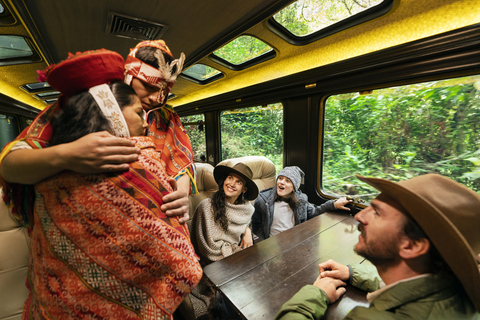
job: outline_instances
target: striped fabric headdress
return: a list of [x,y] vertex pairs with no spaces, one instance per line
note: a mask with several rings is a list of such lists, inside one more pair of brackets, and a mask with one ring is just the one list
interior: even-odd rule
[[[128,55],[125,66],[125,75],[124,82],[130,86],[134,77],[159,89],[157,99],[161,106],[167,103],[168,95],[179,74],[181,73],[185,59],[184,53],[180,53],[180,58],[174,60],[168,64],[166,63],[162,52],[164,52],[173,57],[172,53],[163,40],[157,40],[153,41],[144,41],[139,43]],[[151,47],[159,49],[155,54],[160,68],[157,69],[135,57],[139,48],[143,47]],[[172,72],[174,66],[177,66],[176,72]]]

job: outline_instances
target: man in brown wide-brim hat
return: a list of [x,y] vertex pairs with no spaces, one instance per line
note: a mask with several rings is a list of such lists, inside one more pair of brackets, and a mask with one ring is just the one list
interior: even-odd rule
[[333,303],[347,290],[343,287],[348,283],[368,292],[367,297],[371,307],[356,307],[348,314],[347,319],[480,319],[480,271],[477,259],[480,249],[480,195],[452,180],[436,174],[428,174],[397,183],[382,179],[357,177],[382,192],[372,201],[370,206],[355,215],[360,233],[354,252],[367,258],[375,266],[363,265],[346,265],[330,260],[319,265],[320,274],[314,284],[305,286],[291,299],[284,304],[275,319],[321,319],[329,303]]

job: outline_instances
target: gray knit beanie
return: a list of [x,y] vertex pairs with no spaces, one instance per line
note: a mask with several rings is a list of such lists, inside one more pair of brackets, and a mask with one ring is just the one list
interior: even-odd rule
[[305,174],[304,173],[298,166],[288,166],[290,167],[286,167],[280,171],[277,177],[277,181],[279,176],[284,176],[288,178],[292,182],[294,187],[294,191],[297,191],[300,185]]

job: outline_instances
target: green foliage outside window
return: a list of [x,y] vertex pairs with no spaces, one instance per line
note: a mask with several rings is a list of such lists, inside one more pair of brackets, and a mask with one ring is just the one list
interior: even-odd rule
[[181,118],[182,123],[189,137],[192,147],[193,152],[193,156],[195,160],[199,160],[202,158],[202,154],[206,159],[206,140],[204,126],[204,117],[203,113],[198,115],[187,116]]
[[325,109],[324,150],[323,163],[323,189],[329,194],[356,194],[363,195],[365,200],[370,201],[377,193],[374,189],[356,179],[355,174],[377,177],[398,181],[427,173],[438,173],[451,178],[480,193],[480,76],[474,76],[377,90],[367,95],[360,95],[356,93],[335,95],[327,99]]
[[223,59],[233,64],[238,65],[248,61],[257,57],[263,54],[272,50],[272,48],[262,41],[254,37],[250,36],[240,36],[226,45],[215,51],[214,54]]
[[368,9],[381,3],[383,0],[300,0],[293,3],[281,11],[274,15],[274,19],[293,34],[299,37],[306,36],[327,27],[356,14]]
[[283,169],[283,108],[282,104],[278,103],[264,106],[253,107],[222,112],[221,117],[222,160],[232,158],[257,155],[265,156],[275,164],[277,171]]
[[381,3],[384,0],[344,0],[340,1],[336,0],[300,0],[295,2],[278,13],[274,15],[274,19],[281,24],[294,35],[299,36],[305,36],[320,30],[333,24]]
[[212,67],[202,64],[196,64],[181,72],[184,74],[194,78],[195,79],[202,81],[202,80],[206,80],[220,73],[220,71]]

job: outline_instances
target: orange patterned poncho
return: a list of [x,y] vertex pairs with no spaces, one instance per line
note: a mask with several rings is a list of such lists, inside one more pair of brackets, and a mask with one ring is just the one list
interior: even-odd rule
[[188,293],[195,287],[202,277],[202,271],[189,238],[188,229],[178,223],[178,218],[168,218],[160,209],[163,195],[172,191],[160,157],[150,137],[136,137],[132,138],[142,150],[138,161],[131,163],[129,171],[119,174],[107,174],[85,175],[67,171],[45,180],[36,185],[35,211],[32,234],[29,277],[28,282],[31,292],[24,308],[24,318],[45,319],[172,319],[172,314]]

